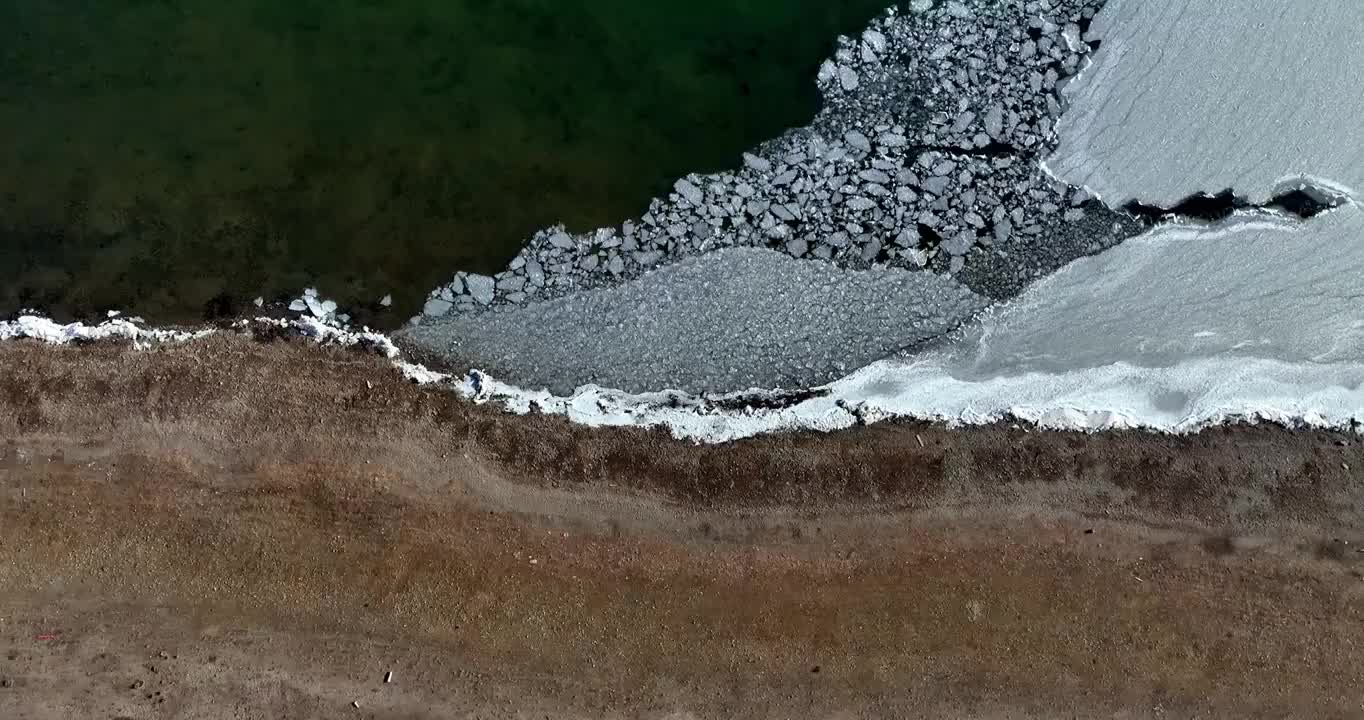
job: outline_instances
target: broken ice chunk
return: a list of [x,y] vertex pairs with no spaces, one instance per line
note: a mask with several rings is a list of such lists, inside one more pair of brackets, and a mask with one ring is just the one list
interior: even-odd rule
[[687,179],[683,178],[676,181],[674,185],[674,190],[688,202],[692,205],[698,207],[702,205],[704,201],[704,192],[698,187]]
[[493,278],[485,275],[474,274],[470,274],[465,277],[465,283],[469,293],[478,304],[487,305],[491,304],[494,297],[495,289],[495,282]]
[[853,69],[843,65],[838,66],[838,75],[841,87],[846,91],[850,92],[857,89],[859,82],[858,73]]

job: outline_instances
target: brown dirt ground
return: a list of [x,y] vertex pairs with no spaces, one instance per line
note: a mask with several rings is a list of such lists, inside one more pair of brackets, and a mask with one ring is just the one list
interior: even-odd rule
[[1188,436],[1047,433],[1005,426],[957,430],[904,422],[829,435],[785,435],[699,448],[654,432],[586,429],[549,416],[514,417],[404,382],[379,358],[292,342],[224,337],[147,352],[113,345],[53,349],[26,342],[0,343],[0,718],[771,718],[1364,717],[1364,522],[1364,448],[1355,435],[1264,427],[1232,427]]

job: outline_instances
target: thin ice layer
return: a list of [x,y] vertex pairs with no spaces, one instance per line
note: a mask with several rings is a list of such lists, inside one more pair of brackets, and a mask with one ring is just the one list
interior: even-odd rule
[[683,260],[614,288],[595,290],[510,310],[432,321],[403,331],[404,338],[457,364],[480,368],[517,385],[565,394],[586,383],[637,391],[676,388],[691,392],[726,392],[751,388],[802,387],[825,383],[904,348],[943,335],[985,307],[986,301],[950,277],[890,268],[856,271],[800,260],[769,250],[735,247]]
[[1194,193],[1232,189],[1261,204],[1287,184],[1304,178],[1345,192],[1364,187],[1364,123],[1360,123],[1359,78],[1364,69],[1364,4],[1356,0],[1314,0],[1310,2],[1272,0],[1110,0],[1089,29],[1103,41],[1088,67],[1064,92],[1071,105],[1058,124],[1059,144],[1046,166],[1059,179],[1091,189],[1113,208],[1131,200],[1168,208]]

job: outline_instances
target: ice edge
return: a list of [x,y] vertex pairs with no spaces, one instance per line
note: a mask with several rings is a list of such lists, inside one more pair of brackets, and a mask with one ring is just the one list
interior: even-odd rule
[[[1239,361],[1234,368],[1216,359],[1170,368],[1139,368],[1122,363],[1059,374],[1027,374],[981,381],[957,380],[930,359],[908,362],[888,360],[871,364],[835,382],[812,389],[815,395],[783,407],[733,406],[738,402],[758,403],[767,396],[780,401],[782,392],[758,389],[722,395],[699,395],[673,390],[634,394],[588,384],[567,396],[516,387],[475,369],[461,378],[404,360],[400,348],[386,335],[366,329],[355,331],[326,319],[307,315],[294,318],[258,318],[238,321],[233,327],[245,331],[255,326],[287,329],[320,344],[371,349],[387,358],[407,381],[445,388],[476,404],[492,403],[516,415],[534,412],[561,415],[578,424],[600,427],[668,428],[673,437],[701,443],[721,443],[775,432],[802,431],[828,432],[895,419],[939,422],[954,427],[1023,420],[1044,429],[1085,431],[1144,430],[1182,434],[1233,422],[1271,422],[1287,426],[1350,430],[1364,435],[1364,388],[1328,387],[1304,396],[1291,378],[1301,367],[1271,360]],[[81,322],[61,324],[41,316],[27,315],[0,323],[0,340],[34,339],[50,345],[129,339],[140,350],[160,344],[191,342],[219,332],[214,329],[183,330],[148,328],[120,318],[92,325]],[[1173,375],[1210,389],[1185,413],[1164,412],[1131,389],[1137,387],[1169,384]],[[876,386],[917,387],[920,392],[876,394]]]

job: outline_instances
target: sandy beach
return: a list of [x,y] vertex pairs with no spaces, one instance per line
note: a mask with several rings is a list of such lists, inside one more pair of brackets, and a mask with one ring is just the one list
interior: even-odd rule
[[296,341],[224,336],[145,352],[112,344],[54,348],[24,341],[1,344],[0,466],[0,716],[12,718],[869,717],[1355,717],[1361,712],[1360,519],[1364,449],[1357,435],[1262,426],[1221,428],[1192,435],[1047,433],[1009,425],[952,430],[921,423],[886,424],[829,435],[787,434],[699,447],[656,432],[590,429],[548,416],[515,417],[405,382],[380,358]]

